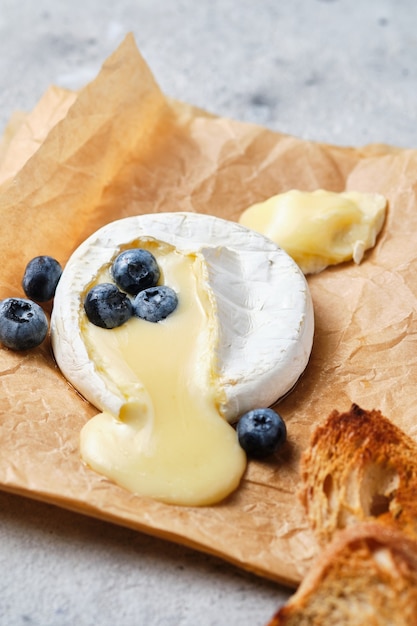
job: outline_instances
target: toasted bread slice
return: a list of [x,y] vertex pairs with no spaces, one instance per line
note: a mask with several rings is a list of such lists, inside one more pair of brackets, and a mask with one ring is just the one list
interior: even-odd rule
[[417,539],[417,444],[399,428],[376,410],[367,411],[354,404],[348,412],[342,413],[335,411],[314,431],[309,449],[305,451],[301,463],[302,488],[300,493],[309,521],[321,545],[329,542],[336,531],[357,522],[374,520],[395,526],[413,538]]
[[275,615],[267,626],[417,626],[417,542],[406,537],[401,531],[377,522],[368,522],[358,524],[337,533],[334,539],[323,551],[293,596]]

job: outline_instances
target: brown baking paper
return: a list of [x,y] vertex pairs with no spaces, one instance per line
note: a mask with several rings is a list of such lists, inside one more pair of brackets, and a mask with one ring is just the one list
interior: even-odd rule
[[191,508],[166,505],[131,494],[84,466],[78,452],[79,429],[97,411],[77,394],[56,368],[48,339],[40,348],[22,354],[0,348],[0,486],[5,490],[39,499],[212,553],[255,573],[293,586],[299,582],[318,550],[297,499],[299,457],[315,424],[333,409],[346,410],[353,401],[367,409],[378,408],[413,437],[417,437],[415,389],[417,378],[417,151],[375,146],[358,149],[317,144],[233,120],[220,118],[167,99],[161,92],[130,34],[105,64],[95,80],[77,93],[51,88],[31,114],[14,116],[0,146],[0,247],[2,251],[0,297],[22,296],[21,280],[25,264],[35,255],[50,254],[64,264],[72,251],[88,235],[107,222],[129,215],[159,211],[197,211],[235,220],[248,205],[292,188],[382,192],[389,200],[387,221],[376,246],[359,266],[349,262],[308,278],[315,307],[316,329],[311,360],[297,387],[278,407],[288,426],[288,443],[272,460],[262,463],[250,462],[241,486],[230,498],[213,507]]

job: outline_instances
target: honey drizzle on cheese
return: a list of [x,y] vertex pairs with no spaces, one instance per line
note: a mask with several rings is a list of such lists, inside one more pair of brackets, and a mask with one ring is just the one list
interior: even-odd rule
[[[148,322],[135,317],[119,328],[110,330],[97,327],[88,322],[83,313],[82,332],[89,355],[107,384],[123,394],[125,401],[118,416],[105,411],[88,421],[81,433],[81,455],[89,466],[130,491],[166,502],[183,505],[205,505],[220,501],[238,486],[246,465],[246,457],[238,443],[235,431],[218,412],[222,393],[216,386],[215,350],[218,333],[214,300],[206,286],[203,258],[196,254],[182,254],[166,244],[149,242],[144,244],[156,257],[162,271],[163,282],[176,290],[179,300],[178,308],[166,319],[157,323]],[[96,282],[109,281],[108,273],[104,269]]]

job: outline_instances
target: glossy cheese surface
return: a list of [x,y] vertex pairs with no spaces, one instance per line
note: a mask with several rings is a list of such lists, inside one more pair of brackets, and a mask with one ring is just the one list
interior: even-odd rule
[[[214,306],[207,291],[201,288],[203,277],[202,259],[197,255],[177,253],[171,246],[143,241],[143,245],[156,257],[164,279],[179,295],[179,303],[175,312],[157,324],[134,317],[121,327],[109,331],[83,320],[82,332],[89,355],[110,385],[116,384],[125,401],[117,418],[106,411],[91,419],[81,431],[81,456],[92,468],[132,491],[168,502],[192,505],[208,504],[219,501],[237,487],[246,466],[246,457],[238,443],[234,429],[220,416],[218,408],[221,392],[217,385],[215,355],[218,331]],[[97,282],[109,281],[108,272],[102,272]]]
[[[303,275],[293,261],[269,240],[237,224],[209,216],[185,213],[172,213],[139,216],[115,222],[101,229],[80,246],[68,262],[57,290],[51,324],[53,349],[59,366],[66,377],[101,413],[88,422],[81,433],[81,454],[92,468],[132,491],[177,504],[206,504],[220,500],[237,487],[246,465],[245,455],[238,445],[235,430],[229,425],[244,411],[257,406],[268,406],[291,389],[305,368],[311,351],[313,336],[313,311],[308,288]],[[94,283],[107,280],[110,263],[122,249],[135,246],[147,247],[155,254],[162,270],[163,281],[176,289],[179,299],[178,309],[165,320],[155,324],[134,318],[116,330],[96,328],[87,321],[82,304],[85,293]]]
[[268,237],[284,249],[297,263],[305,274],[318,272],[329,266],[353,259],[356,263],[360,263],[366,250],[373,247],[384,222],[387,202],[383,195],[354,192],[331,192],[319,189],[313,192],[293,190],[274,196],[245,210],[240,217],[240,223],[261,233]]

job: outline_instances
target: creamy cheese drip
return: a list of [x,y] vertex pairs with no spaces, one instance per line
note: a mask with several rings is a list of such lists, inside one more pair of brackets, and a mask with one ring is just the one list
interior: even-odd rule
[[353,259],[356,263],[360,263],[366,250],[373,247],[385,220],[386,200],[382,195],[356,192],[346,192],[338,193],[321,190],[310,192],[292,190],[274,196],[245,210],[240,217],[240,223],[268,237],[286,251],[296,262],[305,274],[318,272],[329,266]]
[[[176,290],[179,300],[178,308],[164,320],[154,324],[134,317],[121,327],[110,330],[92,326],[81,310],[81,330],[90,360],[108,388],[123,396],[124,401],[117,416],[106,410],[91,419],[81,431],[81,456],[89,466],[132,492],[179,505],[204,505],[220,501],[238,486],[246,465],[246,457],[238,443],[235,431],[220,414],[219,407],[223,399],[219,385],[215,357],[218,332],[215,302],[208,288],[204,260],[200,255],[181,253],[170,245],[153,242],[142,242],[140,247],[148,247],[156,257],[162,272],[162,281]],[[103,269],[97,278],[97,282],[109,281],[108,270]]]

